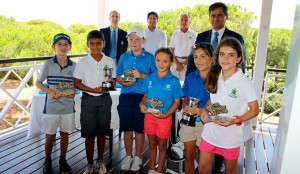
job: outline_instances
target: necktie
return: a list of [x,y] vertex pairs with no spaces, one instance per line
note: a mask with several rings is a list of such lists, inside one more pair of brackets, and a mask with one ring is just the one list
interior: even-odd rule
[[215,32],[214,35],[213,42],[212,40],[212,45],[214,48],[215,50],[218,44],[218,37],[219,33],[217,32]]
[[113,30],[110,44],[110,56],[111,58],[115,58],[116,56],[116,32],[114,28]]

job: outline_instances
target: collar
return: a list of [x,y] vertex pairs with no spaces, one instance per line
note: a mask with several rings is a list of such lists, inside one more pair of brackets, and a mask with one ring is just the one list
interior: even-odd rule
[[144,47],[143,50],[143,52],[139,55],[136,56],[136,55],[134,55],[134,53],[132,51],[131,49],[129,53],[130,56],[135,56],[137,57],[143,55],[141,56],[146,56]]
[[[191,30],[189,27],[186,33],[189,33]],[[180,27],[179,31],[183,33],[184,33],[181,29]]]
[[[232,76],[227,79],[227,80],[234,81],[238,79],[239,77],[243,75],[243,73],[241,69],[242,68],[236,68],[239,70],[237,72],[232,75]],[[222,69],[220,72],[219,79],[222,79],[220,80],[224,81],[224,79],[222,75]]]
[[117,32],[118,32],[118,27],[114,29],[113,27],[112,29],[112,26],[110,26],[110,31],[112,32],[114,30]]
[[148,27],[144,30],[151,32],[155,32],[157,31],[157,27],[154,27],[156,28],[152,31],[148,28],[150,27]]
[[[173,77],[173,73],[172,75],[171,70],[169,70],[168,74],[167,74],[160,79],[165,78],[172,78]],[[157,73],[157,69],[153,74],[154,76],[158,77]]]
[[[88,59],[91,61],[96,61],[91,55],[91,53],[88,54]],[[101,54],[103,56],[101,60],[99,61],[102,61],[104,57],[106,57],[104,53],[102,51]]]
[[[73,64],[73,63],[67,55],[68,62],[66,66],[64,67],[72,66]],[[53,58],[53,62],[58,64],[60,66],[57,59],[57,58],[56,54]]]
[[214,31],[216,30],[212,29],[212,34],[213,36],[215,32],[217,32],[220,34],[218,35],[222,37],[226,27],[225,28],[225,24],[224,27],[221,29],[217,31]]

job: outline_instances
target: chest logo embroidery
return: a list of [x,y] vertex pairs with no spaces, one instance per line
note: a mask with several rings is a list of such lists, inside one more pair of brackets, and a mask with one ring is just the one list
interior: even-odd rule
[[234,88],[234,90],[233,88],[230,94],[228,95],[233,98],[237,98],[238,97],[237,92],[238,91]]
[[149,81],[148,88],[152,88],[152,81]]

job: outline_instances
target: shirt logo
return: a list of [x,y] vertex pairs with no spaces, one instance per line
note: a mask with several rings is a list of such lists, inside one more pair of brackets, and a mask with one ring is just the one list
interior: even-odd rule
[[192,36],[189,36],[189,39],[192,39]]
[[152,81],[149,81],[148,88],[152,88]]
[[171,85],[169,84],[167,84],[164,89],[165,90],[169,90],[167,91],[171,90]]
[[73,72],[72,71],[68,71],[68,73],[67,74],[72,76],[73,74]]
[[233,88],[230,94],[228,95],[233,98],[237,98],[238,96],[237,95],[237,91],[234,87],[234,90]]

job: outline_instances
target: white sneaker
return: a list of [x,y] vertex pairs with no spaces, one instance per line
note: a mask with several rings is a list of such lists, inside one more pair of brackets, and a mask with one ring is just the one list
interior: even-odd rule
[[121,167],[121,171],[129,171],[131,167],[132,160],[131,156],[126,156],[124,160],[124,162]]
[[149,170],[148,174],[156,174],[158,173],[154,170]]
[[104,163],[99,161],[97,161],[96,165],[96,169],[97,169],[99,174],[103,174],[106,173],[106,168]]
[[131,172],[135,172],[139,171],[142,165],[142,159],[138,158],[140,157],[135,156],[133,162],[133,163],[130,170]]
[[94,172],[94,165],[87,165],[85,172],[82,174],[93,174]]

